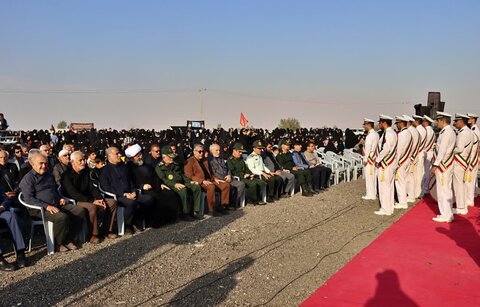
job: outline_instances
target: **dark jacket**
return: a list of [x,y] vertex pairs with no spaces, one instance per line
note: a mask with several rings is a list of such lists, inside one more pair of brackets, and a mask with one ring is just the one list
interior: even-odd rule
[[90,178],[90,172],[88,166],[79,173],[77,173],[70,165],[63,175],[61,180],[62,192],[64,196],[71,198],[77,201],[84,202],[92,202],[96,199],[102,199],[101,195],[98,189],[93,186],[93,182]]
[[99,177],[100,181],[101,188],[105,191],[113,193],[119,197],[123,197],[124,193],[130,193],[135,192],[135,187],[129,175],[128,170],[125,164],[121,163],[115,165],[108,163],[103,167]]

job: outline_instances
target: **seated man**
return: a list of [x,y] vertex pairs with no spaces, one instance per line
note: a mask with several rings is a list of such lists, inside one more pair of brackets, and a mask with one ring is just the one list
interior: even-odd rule
[[[194,148],[193,156],[187,160],[184,166],[184,172],[187,177],[196,182],[207,192],[208,214],[213,215],[215,211],[224,214],[229,214],[225,209],[229,204],[230,183],[222,182],[213,175],[208,160],[204,156],[204,146],[200,144],[195,144],[193,150]],[[216,205],[215,190],[219,190],[221,194],[221,205]]]
[[129,147],[124,151],[128,160],[127,165],[128,170],[136,188],[142,191],[142,194],[151,195],[155,200],[155,206],[153,207],[152,226],[156,228],[167,223],[171,223],[176,221],[179,215],[179,211],[180,205],[175,192],[172,191],[169,187],[162,183],[152,168],[144,164],[140,145],[136,144]]
[[57,186],[60,186],[63,173],[65,172],[67,168],[70,163],[70,154],[69,152],[65,150],[61,150],[58,155],[58,159],[59,163],[58,163],[53,166],[53,170],[52,172]]
[[58,162],[56,158],[55,158],[53,154],[53,150],[50,145],[46,144],[39,146],[40,151],[47,157],[47,161],[50,168],[53,168],[55,164],[59,163]]
[[155,170],[156,166],[162,161],[160,146],[158,144],[154,144],[150,146],[150,150],[148,154],[149,155],[145,155],[144,163],[148,166]]
[[311,188],[312,178],[310,172],[307,170],[300,169],[294,162],[292,154],[289,150],[290,150],[290,145],[288,141],[285,140],[281,142],[281,153],[277,156],[277,160],[281,166],[285,169],[289,170],[290,172],[294,174],[295,178],[302,188],[302,195],[308,197],[313,196],[313,192]]
[[28,266],[29,264],[25,256],[25,245],[21,230],[19,224],[17,215],[11,208],[12,200],[6,197],[1,187],[0,188],[0,227],[4,227],[8,228],[12,238],[15,245],[16,253],[16,264],[9,263],[4,259],[2,249],[0,245],[0,270],[5,271],[12,271],[17,269],[17,267],[22,268]]
[[71,154],[71,164],[67,169],[63,175],[61,181],[62,192],[64,196],[75,200],[77,205],[86,209],[89,216],[91,236],[90,242],[96,244],[100,242],[99,237],[100,233],[98,225],[99,220],[98,216],[101,216],[103,229],[103,234],[111,240],[117,237],[113,232],[114,222],[116,214],[116,202],[112,199],[106,199],[104,200],[98,189],[94,187],[90,175],[89,170],[86,166],[85,156],[81,151],[76,151]]
[[[292,191],[295,187],[296,180],[294,175],[290,171],[285,169],[280,165],[276,159],[276,155],[278,155],[278,147],[272,145],[272,143],[267,143],[263,157],[263,161],[265,165],[269,170],[273,170],[273,174],[280,177],[282,179],[283,183],[280,189],[279,193],[281,198],[289,197],[288,192]],[[277,154],[274,153],[274,150],[277,150]]]
[[176,154],[172,152],[169,146],[163,146],[161,151],[162,153],[162,162],[158,164],[155,170],[157,175],[161,181],[176,193],[180,198],[182,205],[183,212],[182,219],[187,221],[191,221],[194,219],[190,217],[190,207],[188,203],[188,193],[190,192],[193,197],[193,202],[194,218],[199,220],[203,219],[203,212],[201,212],[201,202],[202,192],[198,183],[191,180],[183,174],[181,166],[175,163],[174,160]]
[[306,161],[308,162],[310,169],[319,169],[320,178],[316,184],[315,176],[318,176],[312,172],[314,188],[315,190],[317,187],[321,190],[325,190],[328,189],[330,178],[332,171],[330,168],[323,166],[320,158],[315,151],[315,143],[308,141],[306,151],[303,152],[303,155]]
[[106,149],[106,153],[108,162],[102,169],[99,179],[100,187],[105,191],[115,194],[117,197],[117,206],[121,206],[124,207],[125,228],[132,233],[143,230],[142,221],[146,218],[150,217],[151,208],[155,200],[149,195],[138,194],[128,172],[126,165],[122,162],[119,150],[115,147],[110,147]]
[[46,220],[53,222],[54,240],[60,252],[78,249],[74,242],[76,236],[82,228],[82,224],[85,217],[85,211],[82,207],[67,203],[67,201],[59,196],[56,187],[53,176],[48,170],[47,158],[37,150],[31,150],[29,154],[28,160],[33,169],[26,174],[20,183],[20,188],[23,193],[25,202],[37,206],[45,208],[45,216]]
[[243,145],[239,143],[235,143],[232,151],[232,155],[227,161],[227,166],[231,172],[232,176],[238,177],[248,187],[249,195],[255,205],[264,205],[267,203],[262,200],[261,193],[264,188],[266,184],[263,180],[256,178],[250,171],[242,157],[242,155],[245,151]]
[[236,180],[232,180],[231,172],[228,168],[227,163],[221,156],[221,149],[219,144],[212,144],[210,147],[210,151],[211,155],[209,158],[209,162],[212,170],[212,174],[220,181],[229,182],[231,187],[233,187],[236,191],[236,196],[235,206],[240,206],[240,199],[245,191],[245,183],[241,181]]
[[263,142],[259,140],[253,142],[253,150],[251,154],[247,157],[246,162],[247,166],[252,174],[263,180],[267,183],[267,202],[271,203],[279,199],[278,195],[282,185],[283,185],[283,180],[277,175],[266,167],[263,162],[262,155],[263,149],[265,148]]

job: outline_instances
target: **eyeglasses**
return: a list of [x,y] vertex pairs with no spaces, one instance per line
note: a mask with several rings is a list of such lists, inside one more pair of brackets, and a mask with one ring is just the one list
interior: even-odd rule
[[161,151],[159,150],[156,150],[152,152],[156,153],[159,153]]
[[15,151],[16,154],[21,153],[21,151]]
[[204,150],[198,150],[195,152],[200,153],[204,153]]

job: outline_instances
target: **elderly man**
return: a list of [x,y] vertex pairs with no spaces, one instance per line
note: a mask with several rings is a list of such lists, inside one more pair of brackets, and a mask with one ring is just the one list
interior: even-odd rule
[[[228,214],[226,208],[229,204],[230,183],[223,181],[221,181],[213,175],[208,160],[204,158],[204,146],[200,144],[196,144],[193,148],[193,156],[187,160],[184,166],[184,172],[187,177],[196,182],[206,191],[209,214],[213,215],[214,211],[224,214]],[[220,191],[221,195],[220,205],[216,205],[215,192],[216,190]]]
[[363,150],[363,155],[364,173],[366,188],[366,195],[361,197],[362,199],[369,200],[377,200],[377,189],[375,161],[377,154],[377,149],[379,138],[378,134],[374,128],[375,121],[364,117],[364,122],[363,126],[365,131],[367,134],[364,145]]
[[467,195],[466,200],[467,206],[474,206],[474,200],[478,187],[478,182],[477,178],[478,174],[478,168],[480,152],[480,130],[477,124],[478,115],[471,113],[466,114],[469,118],[468,124],[473,134],[473,143],[470,157],[469,162],[469,174],[468,179],[466,183],[467,187]]
[[3,256],[2,248],[0,245],[0,270],[5,271],[13,271],[18,267],[22,268],[30,265],[25,256],[25,243],[19,223],[17,215],[11,208],[13,200],[7,196],[0,186],[0,227],[6,226],[8,229],[15,245],[16,253],[16,264],[9,263],[5,260]]
[[55,164],[57,164],[58,161],[57,160],[54,156],[53,154],[53,150],[50,145],[46,144],[39,146],[40,151],[47,157],[47,161],[50,168],[53,168]]
[[434,156],[432,160],[432,165],[431,174],[435,176],[436,182],[435,192],[440,214],[433,218],[432,219],[437,222],[446,222],[448,223],[453,221],[453,212],[452,208],[454,197],[452,188],[453,174],[453,166],[455,152],[456,136],[455,132],[451,126],[451,115],[445,112],[438,112],[436,117],[438,124],[438,128],[441,128],[434,152]]
[[296,181],[294,175],[290,171],[285,169],[280,165],[276,159],[276,155],[274,152],[275,148],[278,152],[278,147],[274,147],[271,142],[267,143],[263,157],[263,161],[265,165],[268,169],[273,171],[276,176],[280,176],[283,182],[280,191],[280,197],[283,198],[289,197],[288,193],[294,189]]
[[107,238],[112,239],[116,238],[113,229],[116,212],[116,202],[112,199],[103,199],[98,189],[94,187],[90,175],[90,171],[86,165],[85,156],[81,151],[76,151],[71,154],[71,164],[62,176],[61,185],[64,196],[74,199],[77,205],[86,209],[89,217],[91,235],[90,242],[96,244],[100,242],[99,237],[100,233],[98,225],[100,215],[104,229],[103,233]]
[[457,134],[454,152],[455,154],[453,168],[453,186],[456,202],[456,208],[452,211],[457,214],[468,214],[467,197],[467,189],[468,185],[467,182],[469,174],[468,171],[470,166],[470,162],[469,160],[472,150],[474,135],[467,125],[469,118],[467,115],[457,113],[455,116],[454,123],[457,130]]
[[31,150],[29,154],[28,160],[33,169],[26,174],[20,183],[20,188],[27,203],[44,208],[45,212],[45,218],[49,221],[53,222],[54,240],[59,252],[64,252],[70,250],[74,250],[78,248],[74,243],[74,239],[81,229],[83,221],[85,217],[85,211],[82,207],[67,203],[65,199],[60,197],[57,191],[53,176],[48,171],[48,165],[46,157],[37,150]]
[[379,125],[383,132],[378,144],[377,150],[378,154],[375,160],[375,165],[377,169],[378,186],[380,203],[381,209],[374,212],[377,215],[392,215],[394,208],[394,176],[396,168],[395,164],[397,152],[397,135],[391,126],[392,124],[393,118],[389,116],[380,114]]
[[245,192],[245,182],[237,180],[232,180],[232,176],[225,159],[221,158],[221,149],[219,144],[213,144],[209,146],[211,155],[209,158],[209,162],[211,167],[212,173],[219,181],[223,181],[229,183],[236,191],[236,199],[235,206],[240,206],[240,199]]
[[289,170],[290,172],[294,174],[295,178],[302,188],[302,196],[310,197],[314,195],[311,187],[312,181],[312,177],[309,171],[301,169],[296,165],[293,159],[292,153],[290,151],[290,145],[288,141],[284,140],[281,143],[281,153],[277,156],[277,160],[281,166],[285,169]]
[[138,194],[136,190],[133,182],[129,175],[127,167],[122,161],[119,149],[115,147],[107,147],[106,152],[108,163],[102,169],[100,173],[99,182],[102,190],[115,194],[117,197],[117,206],[121,206],[124,207],[125,228],[133,234],[138,231],[142,231],[143,229],[142,221],[150,217],[151,208],[154,203],[154,198],[148,195]]
[[181,166],[174,162],[176,154],[172,152],[169,146],[163,146],[161,150],[162,154],[162,161],[156,167],[155,171],[160,180],[178,195],[182,204],[183,214],[181,218],[186,221],[191,221],[195,220],[190,215],[191,210],[188,201],[188,194],[192,194],[193,202],[194,218],[199,220],[203,219],[203,214],[201,204],[202,191],[198,183],[191,180],[183,174]]
[[[307,143],[307,148],[303,153],[304,159],[308,162],[310,169],[319,169],[320,176],[319,181],[319,190],[327,190],[329,185],[330,178],[332,171],[329,167],[322,166],[322,161],[318,155],[315,151],[315,147],[316,147],[315,143],[311,141]],[[301,154],[300,157],[301,159]],[[315,181],[314,184],[315,186]]]
[[264,188],[266,184],[263,180],[256,178],[251,172],[242,158],[242,156],[245,151],[244,146],[240,143],[235,143],[233,146],[232,155],[227,161],[227,165],[233,176],[238,177],[248,188],[249,193],[250,197],[255,205],[265,205],[266,203],[261,198],[261,193]]
[[163,183],[155,173],[154,169],[144,164],[140,145],[136,144],[129,147],[124,151],[128,160],[127,167],[136,188],[142,191],[142,194],[151,195],[155,200],[155,205],[153,208],[153,216],[152,227],[156,228],[168,223],[174,222],[178,219],[180,205],[175,192],[171,190],[168,186]]
[[266,182],[267,186],[267,202],[272,203],[279,198],[279,192],[283,184],[283,180],[277,175],[272,171],[267,168],[263,162],[262,153],[264,148],[265,148],[264,144],[261,140],[253,141],[253,150],[251,154],[247,157],[246,162],[247,166],[252,174],[258,177]]
[[[58,155],[58,159],[59,163],[57,163],[54,167],[53,165],[53,169],[52,173],[54,177],[56,185],[59,186],[61,185],[61,179],[63,174],[67,169],[70,163],[70,153],[66,150],[61,150]],[[48,164],[48,159],[47,162]]]

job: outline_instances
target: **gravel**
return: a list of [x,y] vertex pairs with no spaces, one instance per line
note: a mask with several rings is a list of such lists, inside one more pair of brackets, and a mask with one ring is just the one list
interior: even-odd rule
[[330,277],[408,210],[397,211],[391,216],[377,216],[372,213],[379,207],[378,201],[367,201],[360,199],[364,192],[364,180],[359,180],[337,185],[315,197],[307,198],[299,195],[264,206],[248,206],[240,210],[232,211],[226,216],[208,218],[202,221],[179,223],[114,240],[105,241],[98,245],[86,244],[80,250],[46,256],[45,246],[38,247],[29,256],[34,265],[14,272],[0,272],[0,306],[83,306],[87,305],[120,306],[296,306],[308,297]]

